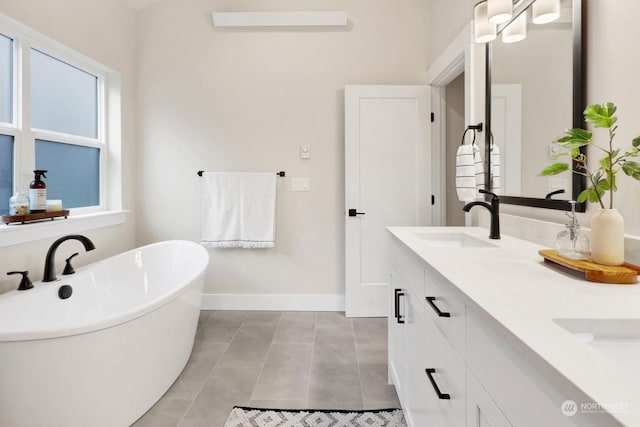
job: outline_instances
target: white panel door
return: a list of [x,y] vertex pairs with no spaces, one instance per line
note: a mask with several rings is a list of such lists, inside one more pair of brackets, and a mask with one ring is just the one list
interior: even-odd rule
[[430,187],[430,175],[427,171],[428,154],[430,150],[428,129],[430,96],[427,86],[346,86],[345,91],[345,269],[346,315],[350,317],[387,317],[388,273],[386,226],[402,226],[431,225]]
[[522,156],[521,152],[522,128],[521,124],[522,116],[522,88],[520,84],[493,84],[491,91],[491,99],[492,121],[491,126],[493,141],[499,148],[501,159],[500,163],[501,191],[495,191],[500,194],[522,195],[522,176],[521,172]]

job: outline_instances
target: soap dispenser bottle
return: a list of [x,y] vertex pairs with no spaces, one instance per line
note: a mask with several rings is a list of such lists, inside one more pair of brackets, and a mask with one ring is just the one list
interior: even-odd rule
[[46,178],[47,170],[34,170],[35,178],[30,184],[29,197],[30,202],[29,211],[31,213],[42,213],[46,212],[47,197],[46,184],[42,181],[42,177]]
[[570,219],[569,223],[565,225],[566,229],[558,234],[556,240],[556,248],[559,256],[570,259],[579,260],[585,259],[590,256],[589,247],[589,240],[585,233],[581,231],[575,212],[575,201],[568,201],[571,205],[571,214],[567,213],[567,215]]

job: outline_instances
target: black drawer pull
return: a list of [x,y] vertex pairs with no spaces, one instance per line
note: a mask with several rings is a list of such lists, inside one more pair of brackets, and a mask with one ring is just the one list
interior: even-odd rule
[[426,368],[425,371],[439,399],[444,400],[450,400],[451,398],[449,394],[442,393],[439,388],[435,380],[432,375],[436,372],[436,370],[432,368]]
[[432,308],[438,315],[440,317],[451,317],[451,316],[449,312],[443,312],[436,306],[434,302],[437,299],[434,297],[426,297],[426,299],[429,304]]
[[402,291],[402,289],[396,289],[394,290],[395,304],[395,310],[394,317],[395,317],[398,324],[404,324],[405,322],[402,318],[400,311],[399,303],[400,297],[406,295]]

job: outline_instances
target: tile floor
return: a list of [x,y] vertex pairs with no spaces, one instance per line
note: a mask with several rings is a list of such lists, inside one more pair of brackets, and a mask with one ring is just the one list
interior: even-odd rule
[[227,417],[234,405],[271,408],[298,409],[375,409],[400,407],[394,387],[387,385],[387,326],[385,318],[346,319],[343,313],[317,312],[202,311],[192,355],[182,374],[157,404],[135,423],[133,427],[223,427]]

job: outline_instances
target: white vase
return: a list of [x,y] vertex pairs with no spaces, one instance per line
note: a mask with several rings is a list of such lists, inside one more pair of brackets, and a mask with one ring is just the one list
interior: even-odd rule
[[591,257],[594,262],[598,264],[613,266],[617,266],[624,263],[624,220],[617,209],[601,209],[592,216],[591,223]]

